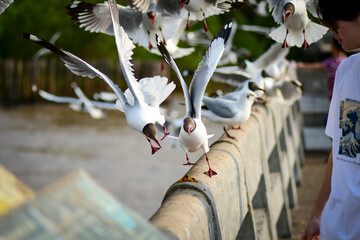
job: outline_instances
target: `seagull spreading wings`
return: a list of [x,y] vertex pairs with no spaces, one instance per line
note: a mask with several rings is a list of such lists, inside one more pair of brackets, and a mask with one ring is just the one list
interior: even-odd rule
[[272,11],[272,15],[277,23],[282,25],[269,34],[272,39],[282,44],[283,47],[295,46],[304,48],[308,48],[310,44],[317,41],[327,32],[328,28],[313,22],[309,18],[307,12],[308,10],[314,17],[318,18],[316,7],[316,0],[267,0],[269,7],[270,11]]
[[12,0],[0,0],[0,15],[4,12],[7,7],[14,1]]
[[176,17],[180,17],[181,13],[181,9],[180,7],[181,5],[179,0],[128,0],[130,6],[143,12],[147,12],[151,9],[155,9],[156,13],[161,13],[169,16]]
[[180,81],[183,91],[185,99],[186,111],[179,137],[179,141],[181,148],[186,152],[187,163],[183,165],[194,165],[189,160],[188,153],[198,151],[200,148],[204,150],[209,169],[205,174],[208,174],[210,177],[217,174],[214,170],[211,169],[207,153],[209,151],[207,130],[201,119],[201,107],[202,101],[206,87],[224,51],[226,44],[231,32],[231,23],[229,23],[219,32],[218,36],[213,39],[203,59],[200,63],[194,75],[189,88],[189,90],[175,62],[162,42],[157,41],[157,45],[164,58],[165,62],[169,64],[176,74]]
[[[178,18],[166,15],[152,8],[144,12],[130,7],[126,7],[116,4],[119,18],[119,23],[123,28],[132,41],[156,54],[161,54],[152,46],[156,43],[155,34],[162,36],[164,42],[166,43],[171,40],[171,44],[174,52],[179,51],[178,56],[182,57],[189,54],[195,50],[192,48],[183,49],[176,46],[179,40],[176,35],[183,31],[186,23],[182,18]],[[99,32],[111,35],[115,35],[114,34],[110,12],[106,2],[97,4],[78,1],[74,1],[72,4],[67,6],[68,13],[74,21],[87,31],[98,33]]]
[[116,109],[116,105],[113,103],[108,103],[89,100],[83,92],[77,85],[76,83],[72,83],[71,86],[74,90],[74,91],[78,98],[62,96],[57,96],[40,89],[39,89],[34,85],[32,88],[34,92],[38,92],[39,95],[46,100],[53,102],[62,103],[68,103],[70,108],[76,111],[88,112],[92,118],[96,119],[100,119],[105,117],[105,115],[101,109]]
[[[137,131],[144,134],[150,144],[153,155],[161,146],[157,137],[157,131],[154,123],[162,124],[164,131],[164,137],[169,134],[164,126],[165,118],[160,112],[159,106],[169,95],[175,88],[175,84],[172,82],[168,84],[168,78],[157,76],[150,78],[143,78],[138,82],[134,75],[131,62],[132,51],[135,47],[126,34],[124,30],[119,24],[119,20],[117,8],[115,0],[110,0],[109,3],[114,29],[116,43],[119,56],[120,66],[127,84],[128,89],[123,93],[115,83],[104,74],[83,60],[68,52],[63,50],[48,42],[30,34],[23,34],[25,38],[33,41],[47,48],[59,56],[61,60],[65,62],[65,66],[77,75],[90,78],[99,77],[106,82],[118,97],[116,104],[119,110],[125,113],[128,125]],[[155,141],[158,144],[159,148],[152,145],[151,140]]]

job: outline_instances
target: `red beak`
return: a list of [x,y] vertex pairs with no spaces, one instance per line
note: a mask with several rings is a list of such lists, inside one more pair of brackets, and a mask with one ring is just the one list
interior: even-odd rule
[[191,133],[191,128],[188,128],[186,129],[188,134],[190,135]]
[[148,18],[150,19],[153,24],[155,19],[154,17],[153,17]]
[[185,2],[180,0],[181,8],[183,8],[183,5],[184,7]]

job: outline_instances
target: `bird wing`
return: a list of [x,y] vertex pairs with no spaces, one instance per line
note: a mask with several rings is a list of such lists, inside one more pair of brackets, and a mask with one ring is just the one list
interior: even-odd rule
[[170,16],[178,17],[180,16],[181,8],[180,0],[158,0],[157,7],[157,11],[158,11]]
[[306,0],[306,7],[307,9],[314,17],[319,18],[318,12],[317,9],[317,1],[319,0]]
[[91,102],[93,105],[94,106],[101,109],[111,109],[109,110],[119,109],[117,108],[115,103],[102,102],[96,101],[91,101]]
[[23,33],[23,38],[33,41],[38,44],[48,49],[57,55],[64,62],[66,67],[72,72],[76,75],[84,77],[94,78],[96,76],[102,79],[111,87],[114,92],[119,98],[122,103],[125,104],[126,100],[124,95],[116,84],[100,71],[85,61],[67,51],[63,50],[59,48],[53,44],[42,39],[34,35],[26,33]]
[[242,87],[244,82],[249,78],[242,75],[236,74],[230,74],[220,73],[214,72],[211,78],[213,81],[218,82],[224,83],[234,87],[238,88]]
[[[74,1],[71,5],[66,6],[68,13],[75,22],[80,25],[80,29],[84,27],[86,31],[95,32],[99,32],[111,35],[115,35],[114,34],[111,17],[108,5],[106,2],[104,3],[97,4],[78,1]],[[119,5],[117,5],[118,13],[121,18],[119,20],[120,24],[130,36],[137,34],[142,23],[142,12],[132,8]]]
[[129,5],[133,8],[140,10],[140,11],[144,12],[148,11],[150,5],[157,2],[157,0],[128,0]]
[[0,0],[0,14],[2,14],[5,10],[13,1],[14,0]]
[[269,10],[272,11],[272,15],[276,23],[281,24],[283,23],[283,17],[282,11],[283,13],[283,7],[286,0],[267,0],[267,2],[269,5]]
[[194,75],[189,88],[189,91],[193,108],[193,113],[192,115],[196,118],[201,118],[201,105],[204,93],[207,85],[216,68],[219,61],[224,51],[225,46],[230,35],[232,27],[232,23],[230,23],[225,25],[220,31],[217,36],[213,39],[204,57],[200,63]]
[[114,30],[115,36],[115,40],[118,52],[120,65],[122,71],[126,82],[129,89],[134,97],[135,103],[139,101],[143,102],[144,98],[139,89],[138,84],[133,72],[133,65],[130,61],[132,58],[133,50],[135,46],[123,29],[120,25],[119,20],[119,12],[117,8],[116,0],[108,0]]
[[39,88],[38,93],[42,98],[43,98],[49,101],[60,103],[71,103],[80,105],[82,103],[81,100],[78,99],[73,97],[69,97],[57,96],[40,89]]
[[180,81],[184,96],[185,100],[186,112],[186,116],[191,116],[193,111],[193,108],[188,88],[185,81],[182,76],[179,69],[174,60],[170,54],[162,41],[159,41],[158,37],[156,37],[157,42],[157,46],[163,57],[165,62],[171,67],[177,76]]
[[226,99],[220,98],[222,97],[215,98],[211,98],[204,96],[203,101],[206,106],[210,111],[219,116],[225,118],[230,118],[234,117],[237,112],[237,109],[236,109],[231,106],[234,106],[234,101]]
[[289,48],[282,48],[282,44],[278,43],[273,43],[270,48],[264,53],[253,63],[256,68],[261,69],[265,69],[271,65],[274,64],[278,63],[281,60],[285,58],[285,57],[289,52]]

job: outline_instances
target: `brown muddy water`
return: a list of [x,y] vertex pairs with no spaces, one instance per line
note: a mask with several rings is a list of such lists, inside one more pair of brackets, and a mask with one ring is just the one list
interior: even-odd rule
[[[163,148],[152,156],[150,147],[144,136],[127,126],[123,113],[116,110],[112,111],[106,111],[107,118],[99,120],[94,120],[86,113],[75,112],[65,105],[45,103],[8,109],[0,108],[0,162],[33,190],[37,191],[49,184],[80,168],[89,173],[97,182],[111,193],[121,202],[134,210],[147,219],[152,216],[159,207],[166,191],[170,185],[179,179],[189,170],[189,166],[182,166],[185,161],[185,154],[180,147],[173,147],[174,144],[165,140],[162,142]],[[208,133],[215,133],[214,137],[210,140],[210,144],[220,137],[223,132],[222,126],[207,123]],[[202,150],[190,155],[190,161],[195,162],[203,154]],[[176,105],[181,110],[184,106]]]

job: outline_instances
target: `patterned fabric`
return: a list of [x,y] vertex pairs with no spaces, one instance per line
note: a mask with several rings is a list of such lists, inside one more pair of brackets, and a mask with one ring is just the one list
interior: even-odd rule
[[336,58],[332,56],[332,57],[325,59],[322,63],[322,64],[327,71],[328,73],[328,79],[327,83],[329,92],[329,98],[331,101],[332,96],[334,83],[336,71],[339,65],[342,61],[346,59],[346,57],[345,56]]

